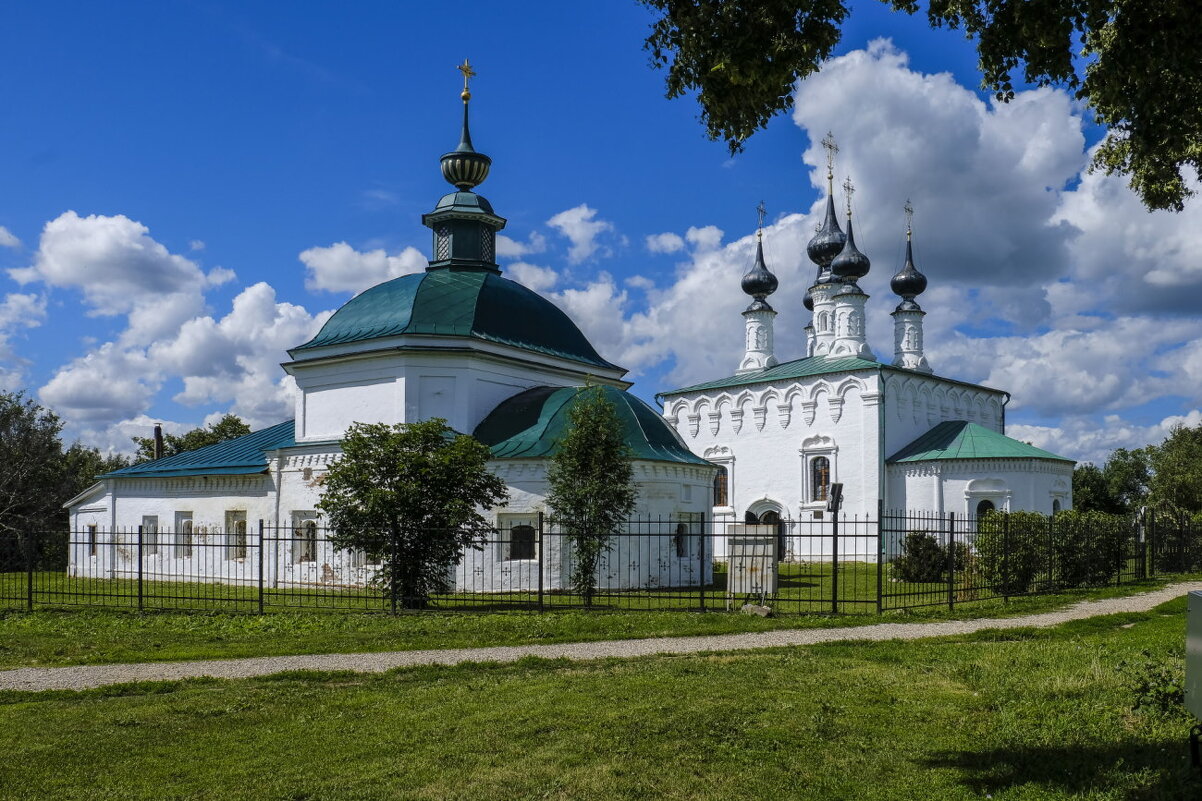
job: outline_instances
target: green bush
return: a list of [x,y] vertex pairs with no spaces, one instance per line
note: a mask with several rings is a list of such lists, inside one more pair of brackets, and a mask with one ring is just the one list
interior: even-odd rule
[[1009,595],[1022,594],[1033,590],[1036,579],[1042,574],[1046,575],[1049,551],[1049,525],[1047,516],[1034,512],[1016,512],[1006,513],[990,511],[978,519],[978,530],[974,543],[980,575],[998,594]]
[[1147,534],[1154,570],[1159,573],[1179,573],[1194,572],[1202,569],[1202,513],[1194,515],[1192,519],[1184,513],[1159,512],[1149,515]]
[[1127,555],[1128,545],[1133,539],[1132,525],[1127,517],[1094,511],[1083,512],[1071,510],[1058,513],[1052,520],[1051,545],[1055,568],[1055,578],[1058,585],[1065,588],[1099,586],[1114,581],[1121,565]]
[[911,531],[901,541],[901,553],[892,560],[893,575],[903,581],[923,583],[942,581],[947,565],[947,553],[945,547],[941,546],[933,535],[924,531]]

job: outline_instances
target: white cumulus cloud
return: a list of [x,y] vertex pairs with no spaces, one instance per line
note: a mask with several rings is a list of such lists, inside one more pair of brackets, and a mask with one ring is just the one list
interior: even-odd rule
[[614,225],[608,221],[597,218],[597,210],[583,204],[563,211],[550,218],[546,223],[570,241],[569,260],[572,264],[578,264],[590,259],[596,255],[608,255],[608,249],[604,248],[598,240],[604,233],[614,231]]
[[310,291],[347,292],[358,293],[377,284],[404,275],[424,271],[428,265],[426,258],[415,247],[406,247],[401,252],[391,255],[382,249],[359,251],[345,242],[339,242],[329,246],[309,248],[299,254],[299,259],[307,267],[305,285]]

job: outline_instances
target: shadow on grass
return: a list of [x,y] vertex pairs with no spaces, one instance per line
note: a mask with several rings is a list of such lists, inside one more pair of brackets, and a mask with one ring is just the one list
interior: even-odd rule
[[1202,774],[1189,764],[1187,731],[1183,730],[1181,737],[1097,745],[999,748],[981,751],[942,752],[924,761],[926,767],[959,769],[964,775],[963,783],[982,798],[1017,788],[1034,786],[1074,797],[1089,797],[1100,791],[1118,791],[1126,801],[1152,801],[1202,798]]

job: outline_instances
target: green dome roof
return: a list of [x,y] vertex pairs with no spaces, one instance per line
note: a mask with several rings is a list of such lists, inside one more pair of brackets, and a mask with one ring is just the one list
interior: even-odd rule
[[289,352],[293,354],[324,346],[340,345],[399,335],[429,335],[473,338],[498,343],[606,369],[622,369],[602,358],[571,319],[557,306],[526,287],[488,271],[441,269],[400,277],[370,288],[341,307],[325,324],[313,339]]
[[[542,386],[529,389],[502,402],[477,426],[474,436],[490,448],[494,458],[541,458],[553,455],[568,429],[570,408],[587,388]],[[709,462],[690,452],[667,422],[642,400],[614,387],[602,386],[601,390],[614,406],[623,429],[624,439],[637,459],[710,466]]]

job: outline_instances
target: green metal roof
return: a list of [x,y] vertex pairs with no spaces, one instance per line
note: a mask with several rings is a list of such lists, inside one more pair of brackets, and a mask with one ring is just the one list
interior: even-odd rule
[[552,303],[526,287],[485,270],[440,269],[400,277],[370,288],[341,307],[312,340],[290,351],[291,355],[316,348],[408,334],[418,334],[476,338],[608,369],[621,369],[602,358],[571,319]]
[[891,463],[927,461],[932,460],[1018,458],[1051,460],[1074,463],[1073,461],[967,421],[947,421],[940,423],[886,460]]
[[768,382],[783,379],[791,379],[840,372],[869,369],[876,369],[882,367],[880,363],[855,357],[835,358],[816,356],[786,362],[754,372],[741,374],[690,386],[659,394],[665,396],[689,392]]
[[107,478],[171,477],[211,475],[244,475],[264,472],[267,468],[266,451],[295,445],[295,427],[293,419],[280,424],[220,443],[127,467],[101,476]]
[[[554,387],[542,386],[527,390],[502,402],[477,426],[474,436],[489,447],[494,458],[541,458],[553,455],[569,427],[569,411],[586,387]],[[706,465],[710,463],[690,452],[674,431],[658,413],[638,398],[614,387],[602,386],[601,390],[614,406],[622,426],[626,442],[637,459]]]
[[954,379],[929,374],[855,357],[834,358],[823,356],[813,356],[782,363],[772,367],[659,393],[657,397],[666,397],[690,392],[718,389],[843,372],[863,370],[880,370],[925,377],[1004,395],[1003,391]]

